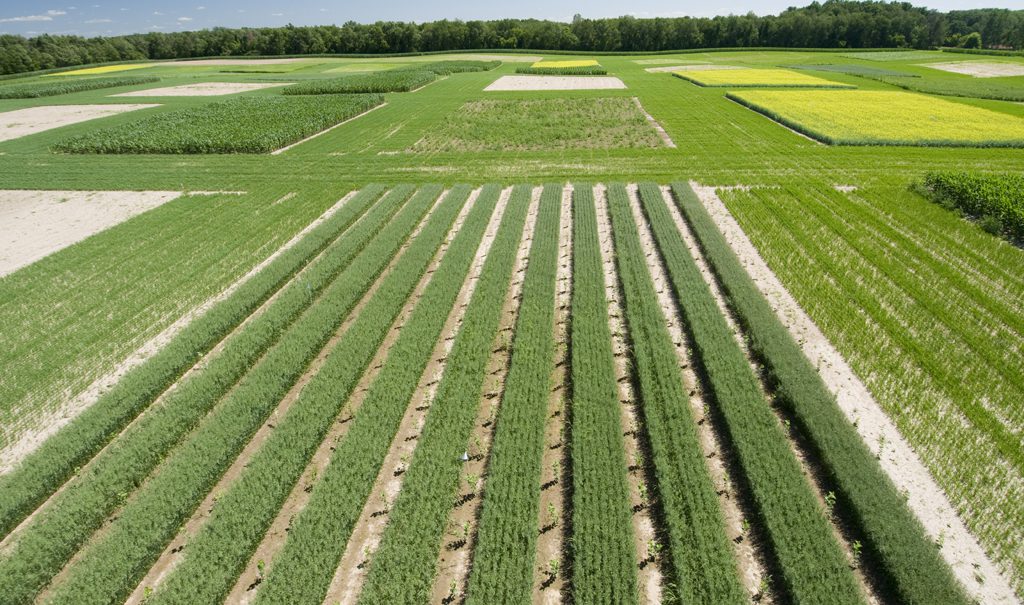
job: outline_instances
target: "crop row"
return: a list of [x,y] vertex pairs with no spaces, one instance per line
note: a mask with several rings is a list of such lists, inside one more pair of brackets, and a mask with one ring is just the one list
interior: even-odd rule
[[480,72],[493,70],[501,65],[501,61],[476,61],[468,60],[464,61],[456,60],[450,61],[442,61],[426,63],[419,63],[411,65],[397,71],[427,71],[432,72],[438,75],[448,75],[457,73]]
[[[282,89],[283,95],[328,95],[360,93],[375,93],[408,92],[419,88],[434,81],[438,75],[431,71],[417,71],[396,70],[350,75],[336,78],[309,80]],[[315,103],[324,102],[316,99]]]
[[887,583],[903,603],[963,603],[967,601],[945,563],[900,494],[851,424],[847,420],[816,370],[760,292],[691,188],[684,182],[672,186],[677,201],[748,337],[752,351],[763,361],[779,403],[795,418],[798,428],[805,434],[817,461],[826,471],[844,508],[849,510],[864,537],[866,549],[877,557],[887,577]]
[[[346,205],[222,301],[192,322],[155,355],[125,376],[71,423],[46,441],[13,471],[0,477],[0,534],[5,535],[51,494],[186,371],[285,284],[359,218],[380,198],[383,188],[372,184],[359,192]],[[302,306],[308,301],[312,281],[307,281],[308,287],[290,286],[291,292],[306,291],[299,301]],[[350,235],[357,240],[371,232],[353,230]],[[330,271],[338,271],[345,264],[343,260]],[[317,263],[317,272],[331,265]],[[297,311],[281,317],[286,323]],[[319,281],[317,292],[324,284]]]
[[512,191],[498,230],[448,358],[444,372],[398,496],[389,513],[389,520],[359,600],[366,603],[421,603],[429,601],[436,571],[435,563],[459,482],[462,466],[461,455],[465,450],[478,411],[486,367],[497,332],[530,200],[531,188],[521,185]]
[[643,420],[649,434],[655,478],[667,536],[667,574],[679,600],[686,603],[742,603],[748,599],[739,581],[737,566],[726,534],[724,521],[699,440],[672,340],[647,265],[626,189],[621,185],[611,185],[607,195],[612,224],[618,272],[624,295],[623,303]]
[[978,219],[983,228],[993,233],[1004,234],[1009,238],[1024,241],[1024,178],[1018,174],[987,175],[961,172],[934,172],[926,175],[923,185],[932,199],[946,207],[957,210],[968,216]]
[[[183,560],[153,596],[152,603],[219,602],[226,596],[345,404],[436,251],[470,192],[464,185],[451,191],[423,230],[381,284],[349,329],[344,333],[320,369],[282,418],[275,422],[274,431],[249,462],[239,479],[219,496],[213,514],[188,547]],[[448,291],[459,287],[461,253],[476,232],[476,215],[486,211],[485,204],[474,207],[466,227],[459,235],[417,306],[436,309],[456,296]],[[412,391],[405,377],[395,377],[396,366],[407,372],[421,363],[423,348],[434,343],[422,329],[422,311],[407,322],[380,377],[390,386]],[[358,439],[365,421],[355,422],[338,449],[345,451],[348,440]],[[383,404],[371,393],[357,413],[358,418]],[[330,573],[320,579],[322,587],[330,580]],[[290,538],[301,539],[294,526]],[[307,590],[315,590],[313,583],[302,584]],[[365,448],[357,450],[364,456],[369,453]],[[302,600],[295,592],[292,602]],[[332,545],[339,536],[332,534]],[[345,464],[356,462],[349,457]]]
[[863,596],[821,504],[816,500],[811,486],[805,477],[780,423],[762,393],[759,381],[677,229],[659,188],[654,185],[644,185],[639,188],[643,209],[650,225],[682,316],[692,336],[696,365],[706,378],[715,405],[724,422],[724,431],[744,475],[739,478],[750,495],[755,512],[781,573],[777,586],[795,602],[820,603],[863,603]]
[[576,186],[573,195],[573,279],[570,328],[571,402],[568,406],[571,426],[572,494],[572,588],[574,600],[580,603],[637,603],[637,556],[633,540],[630,496],[626,476],[627,468],[613,352],[593,190],[591,186]]
[[[222,396],[234,387],[229,399],[247,407],[245,397],[252,397],[252,408],[269,394],[264,380],[271,363],[300,353],[293,342],[305,333],[296,322],[311,323],[300,316],[312,303],[341,302],[349,309],[368,286],[368,281],[405,238],[428,205],[425,200],[409,205],[387,228],[381,228],[412,191],[409,187],[394,190],[373,208],[370,215],[326,253],[313,271],[291,286],[239,334],[201,371],[168,395],[167,399],[129,428],[105,450],[31,521],[17,541],[13,553],[0,564],[0,602],[19,602],[42,587],[52,577],[106,516],[125,499],[187,434],[194,430]],[[220,412],[231,406],[222,404],[216,408]]]
[[55,151],[69,153],[144,154],[265,153],[279,149],[336,125],[383,103],[383,96],[370,95],[336,95],[320,98],[269,96],[245,97],[162,113],[121,125],[97,130],[58,142],[54,147]]
[[56,81],[42,81],[4,86],[0,87],[0,99],[22,99],[46,97],[99,89],[127,86],[133,86],[158,82],[161,78],[153,77],[108,77],[102,78]]
[[554,345],[555,285],[557,268],[562,187],[549,184],[543,188],[522,294],[513,347],[489,462],[487,486],[482,504],[477,543],[468,588],[468,603],[528,602],[532,593],[533,568],[538,534],[539,503],[545,420],[553,363]]

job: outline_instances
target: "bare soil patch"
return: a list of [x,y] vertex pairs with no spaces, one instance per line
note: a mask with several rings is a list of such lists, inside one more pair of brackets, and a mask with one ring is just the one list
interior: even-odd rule
[[992,78],[1003,77],[1024,76],[1024,64],[1010,63],[969,61],[962,62],[936,63],[925,64],[924,67],[980,78]]
[[483,90],[488,91],[553,91],[623,89],[628,88],[618,77],[564,76],[506,75],[499,78]]
[[[940,551],[958,579],[980,603],[1018,603],[1008,580],[993,563],[956,513],[945,494],[931,476],[920,459],[852,369],[771,270],[718,196],[715,188],[690,183],[758,287],[819,372],[838,404],[870,449],[877,454],[882,467],[902,493],[906,494],[908,505],[924,526],[929,536],[941,544]],[[879,444],[884,444],[884,451],[879,451]]]
[[67,191],[8,190],[0,192],[0,278],[50,254],[180,196],[181,192],[159,191]]
[[112,95],[112,97],[189,97],[218,96],[234,94],[287,85],[291,82],[259,83],[209,82],[199,83],[134,91]]
[[95,105],[66,105],[33,107],[0,113],[0,141],[10,140],[60,127],[136,110],[157,107],[156,104],[99,104]]
[[[653,59],[635,60],[633,62],[639,65],[668,65],[681,62],[681,59],[671,58],[661,58],[659,59]],[[707,61],[682,61],[683,63],[690,64],[707,64]]]

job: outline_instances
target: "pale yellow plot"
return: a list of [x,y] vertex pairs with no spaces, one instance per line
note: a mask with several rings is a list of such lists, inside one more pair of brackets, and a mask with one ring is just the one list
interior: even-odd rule
[[904,92],[807,90],[803,91],[746,91],[729,93],[729,97],[792,128],[817,139],[834,144],[865,145],[993,146],[1024,147],[1024,119],[1015,116],[926,95]]
[[688,71],[680,71],[673,72],[677,76],[702,86],[715,87],[814,87],[855,88],[855,86],[844,84],[794,71],[782,69],[718,69],[714,70]]
[[577,60],[551,61],[544,60],[533,63],[531,67],[536,68],[563,68],[586,67],[597,66],[600,64],[595,60]]
[[48,76],[66,76],[89,75],[97,75],[152,67],[156,64],[149,63],[145,64],[112,65],[89,68],[85,68],[71,71],[48,74]]

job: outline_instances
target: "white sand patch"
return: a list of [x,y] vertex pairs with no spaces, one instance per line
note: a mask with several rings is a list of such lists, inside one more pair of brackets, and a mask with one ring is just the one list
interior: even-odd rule
[[431,62],[456,60],[473,61],[500,61],[512,63],[532,63],[544,60],[541,56],[510,54],[506,55],[500,54],[447,54],[443,55],[425,55],[419,56],[387,58],[378,60],[374,59],[369,59],[375,62],[389,62],[393,61],[402,62]]
[[543,91],[624,89],[626,85],[617,77],[563,76],[508,75],[500,78],[487,87],[484,91]]
[[289,82],[271,83],[243,83],[221,82],[206,82],[134,91],[110,95],[114,97],[187,97],[218,96],[234,94],[293,84]]
[[0,276],[7,275],[52,253],[180,196],[181,192],[155,191],[136,192],[126,191],[68,191],[0,190]]
[[971,76],[978,78],[992,78],[1001,77],[1024,76],[1024,64],[970,61],[962,62],[938,63],[923,64],[922,66],[943,71]]
[[60,127],[127,112],[159,106],[154,104],[111,104],[107,105],[65,105],[33,107],[0,113],[0,141],[10,140]]
[[160,67],[218,66],[270,65],[285,64],[304,62],[313,62],[317,60],[313,59],[297,58],[261,59],[237,59],[226,58],[222,59],[212,59],[190,60],[157,63]]
[[679,71],[685,71],[694,72],[745,69],[739,66],[711,64],[703,65],[692,65],[681,65],[653,68],[649,68],[645,70],[649,73],[674,72]]
[[879,458],[881,466],[899,490],[906,495],[908,505],[924,526],[929,537],[941,543],[940,552],[958,579],[978,602],[989,604],[1012,604],[1018,601],[1007,579],[987,556],[980,545],[957,514],[945,494],[932,477],[918,456],[852,369],[771,270],[718,196],[716,188],[691,183],[692,187],[761,292],[800,345],[804,353],[817,368],[826,385],[835,396],[838,404],[870,449],[877,453],[879,443],[885,443],[885,455]]

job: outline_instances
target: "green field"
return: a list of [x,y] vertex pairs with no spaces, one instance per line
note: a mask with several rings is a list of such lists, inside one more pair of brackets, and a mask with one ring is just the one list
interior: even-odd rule
[[[282,65],[139,64],[82,75],[25,77],[0,82],[0,113],[27,108],[137,103],[116,93],[205,82],[296,82],[228,97],[160,97],[157,106],[48,129],[0,142],[0,189],[181,192],[181,196],[0,277],[0,583],[0,603],[524,603],[966,603],[1024,596],[1024,254],[1014,236],[1020,217],[1012,190],[1024,166],[1024,105],[991,98],[998,83],[922,67],[931,60],[984,61],[987,57],[934,52],[730,51],[578,58],[537,51],[559,74],[599,67],[626,84],[623,90],[483,92],[490,83],[531,63],[442,55],[372,58],[318,57]],[[850,410],[836,397],[831,364],[812,362],[813,338],[794,332],[706,196],[716,194],[770,269],[835,349],[918,458],[993,566],[958,557],[957,528],[936,528],[899,472],[898,445],[871,435],[867,401]],[[965,171],[999,175],[1000,234],[924,197],[924,177]],[[725,65],[744,68],[684,72],[700,86],[648,66]],[[975,182],[949,175],[949,188]]]

